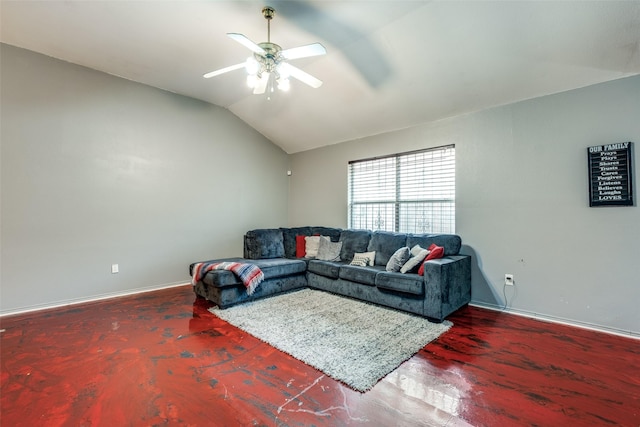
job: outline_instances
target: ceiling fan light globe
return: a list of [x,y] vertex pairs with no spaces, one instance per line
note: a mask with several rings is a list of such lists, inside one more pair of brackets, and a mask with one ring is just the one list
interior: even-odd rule
[[252,57],[250,57],[246,59],[245,68],[246,70],[249,75],[254,75],[254,76],[258,73],[260,69],[260,65],[256,59]]
[[287,63],[283,62],[282,62],[278,64],[277,68],[277,72],[281,79],[285,79],[286,81],[290,77],[290,73],[289,68]]
[[280,78],[278,81],[278,89],[282,91],[286,92],[290,90],[290,82],[288,78]]
[[255,88],[256,84],[258,83],[258,79],[256,75],[254,74],[249,74],[247,77],[247,84],[249,88]]

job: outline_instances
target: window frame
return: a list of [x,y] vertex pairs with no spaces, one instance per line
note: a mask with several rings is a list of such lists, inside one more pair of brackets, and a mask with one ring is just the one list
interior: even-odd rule
[[[411,233],[430,234],[444,233],[455,234],[455,144],[441,146],[362,159],[348,161],[348,227]],[[365,213],[367,209],[377,210],[377,220]],[[406,193],[426,195],[423,197],[407,198]],[[418,229],[418,215],[422,217],[422,227]],[[392,226],[385,222],[388,217],[392,217]],[[381,213],[383,209],[387,211],[381,220]],[[356,182],[358,179],[366,183]],[[355,213],[358,208],[361,212]]]

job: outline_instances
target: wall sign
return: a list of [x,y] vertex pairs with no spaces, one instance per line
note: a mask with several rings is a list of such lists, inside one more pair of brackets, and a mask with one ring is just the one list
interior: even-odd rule
[[589,201],[590,207],[605,206],[633,206],[633,170],[632,166],[633,142],[625,142],[588,147],[589,187]]

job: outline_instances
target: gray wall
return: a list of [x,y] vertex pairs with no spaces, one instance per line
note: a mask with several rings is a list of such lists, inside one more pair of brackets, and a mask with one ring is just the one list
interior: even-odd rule
[[634,77],[518,103],[385,134],[291,155],[289,225],[318,224],[345,227],[347,219],[347,161],[356,159],[454,143],[456,147],[457,232],[463,239],[465,252],[474,256],[472,299],[479,304],[500,307],[506,303],[503,294],[504,273],[515,274],[516,287],[506,289],[508,310],[628,333],[640,334],[640,211],[638,207],[588,208],[587,146],[634,140],[636,166],[640,147],[640,77]]
[[[188,281],[188,264],[195,261],[242,254],[242,234],[250,228],[279,226],[286,223],[288,155],[224,109],[6,45],[1,46],[1,312],[12,311]],[[111,263],[119,263],[120,274],[110,274]]]
[[[474,255],[473,300],[479,304],[503,306],[503,273],[514,273],[517,286],[506,293],[509,310],[640,334],[640,314],[636,307],[640,297],[640,211],[636,208],[588,208],[586,146],[631,140],[640,145],[640,77],[629,78],[288,156],[225,109],[1,44],[1,85],[1,252],[0,313],[188,281],[187,266],[192,261],[241,254],[243,232],[252,228],[291,225],[312,224],[345,227],[347,215],[346,173],[348,160],[455,143],[457,159],[457,230],[465,242],[464,252]],[[111,263],[120,264],[120,274],[110,274]]]

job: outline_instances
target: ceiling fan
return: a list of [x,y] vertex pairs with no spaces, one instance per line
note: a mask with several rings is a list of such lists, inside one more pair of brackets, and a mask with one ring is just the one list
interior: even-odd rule
[[267,22],[268,35],[267,42],[255,43],[241,33],[227,33],[227,36],[241,44],[253,52],[253,55],[244,62],[204,74],[203,78],[209,78],[244,67],[247,72],[247,84],[252,88],[254,94],[263,94],[268,89],[273,92],[276,83],[279,90],[287,91],[290,87],[289,77],[292,77],[314,88],[322,86],[322,81],[287,62],[290,60],[327,54],[323,44],[315,43],[285,50],[278,45],[270,41],[270,22],[276,11],[271,7],[267,6],[262,9],[262,13]]

